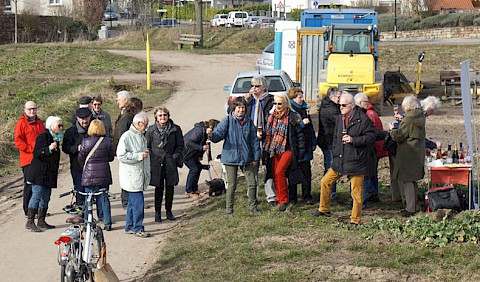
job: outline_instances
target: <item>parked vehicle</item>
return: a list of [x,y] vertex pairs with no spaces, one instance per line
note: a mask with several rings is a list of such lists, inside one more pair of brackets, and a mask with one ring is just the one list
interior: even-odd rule
[[266,79],[268,84],[268,88],[269,93],[274,94],[278,94],[283,93],[287,94],[291,87],[298,87],[301,85],[299,83],[293,82],[289,75],[285,71],[281,70],[258,70],[254,71],[250,71],[242,72],[238,73],[233,82],[232,85],[224,86],[223,90],[228,92],[227,100],[225,104],[225,109],[227,110],[233,99],[236,97],[248,94],[251,88],[251,79],[256,75],[263,75]]
[[103,16],[105,21],[109,21],[118,20],[119,18],[118,14],[115,11],[108,8],[105,11]]
[[275,19],[271,18],[260,18],[256,23],[254,27],[259,28],[274,28],[275,26]]
[[179,26],[179,22],[175,19],[169,18],[162,19],[158,17],[146,17],[141,15],[138,18],[135,22],[136,27],[137,26],[144,26],[155,27],[166,28],[177,27]]
[[227,14],[216,14],[211,20],[211,27],[215,27],[224,26],[226,25],[226,23],[228,16]]
[[232,11],[234,12],[229,12],[227,19],[227,27],[244,27],[247,22],[249,18],[249,16],[247,12],[237,11]]
[[179,23],[177,19],[171,18],[166,18],[162,20],[160,26],[157,27],[178,27],[180,23]]
[[255,28],[256,23],[261,19],[265,17],[261,16],[251,16],[250,18],[249,16],[249,20],[246,23],[246,27],[251,28]]
[[265,47],[261,55],[257,59],[256,64],[256,68],[260,70],[273,70],[274,66],[274,42],[271,43]]

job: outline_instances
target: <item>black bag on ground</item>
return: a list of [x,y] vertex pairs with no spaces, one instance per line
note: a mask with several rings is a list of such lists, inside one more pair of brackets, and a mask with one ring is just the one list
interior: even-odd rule
[[429,189],[428,194],[428,203],[433,212],[434,211],[440,209],[453,209],[458,211],[462,211],[462,206],[456,189],[452,186],[445,186],[441,187],[436,187]]

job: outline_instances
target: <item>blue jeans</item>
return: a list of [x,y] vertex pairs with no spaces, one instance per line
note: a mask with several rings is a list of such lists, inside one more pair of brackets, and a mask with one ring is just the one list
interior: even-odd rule
[[48,208],[48,204],[50,200],[51,192],[51,188],[47,188],[43,186],[34,184],[32,186],[32,195],[28,204],[28,209]]
[[186,193],[192,193],[198,190],[198,183],[200,176],[202,168],[201,163],[194,157],[192,157],[185,160],[185,163],[189,170],[186,181]]
[[144,198],[143,191],[139,192],[128,192],[128,201],[126,217],[126,223],[125,230],[127,231],[132,230],[136,233],[144,231],[143,221],[144,217]]
[[[82,172],[75,172],[71,171],[72,181],[73,179],[74,190],[82,192],[86,192],[84,190],[84,188],[81,184],[82,174]],[[77,194],[76,197],[76,204],[80,206],[83,205],[84,205],[84,201],[85,197],[83,195]]]
[[[332,149],[330,148],[324,148],[326,149],[322,149],[322,151],[324,155],[324,176],[327,172],[331,167],[333,162],[333,158]],[[334,199],[336,196],[336,182],[334,182],[332,186],[331,193],[331,199]]]
[[[103,217],[105,227],[109,227],[112,225],[111,216],[111,211],[110,202],[108,196],[104,194],[95,197],[96,202],[97,206],[97,215],[103,214]],[[99,191],[99,189],[103,188],[107,188],[109,186],[95,186],[93,187],[84,187],[85,192],[89,192],[92,191],[95,193]],[[85,196],[85,203],[87,199],[87,196]],[[85,218],[87,218],[87,213],[85,213]],[[100,221],[100,216],[98,218]]]

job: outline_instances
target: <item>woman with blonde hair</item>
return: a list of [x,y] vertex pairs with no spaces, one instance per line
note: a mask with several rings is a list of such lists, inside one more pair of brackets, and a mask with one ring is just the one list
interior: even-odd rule
[[[272,112],[268,118],[266,126],[266,133],[264,145],[264,149],[271,161],[273,168],[272,170],[277,202],[279,206],[279,211],[285,211],[289,200],[289,195],[287,181],[287,176],[290,176],[290,172],[298,168],[298,161],[303,159],[305,151],[305,140],[301,125],[302,120],[299,114],[293,111],[289,99],[286,94],[279,94],[274,96],[274,107]],[[294,179],[289,179],[291,182],[295,182]]]
[[[82,140],[79,152],[78,159],[83,169],[81,184],[84,188],[86,192],[97,192],[101,189],[107,189],[112,183],[112,176],[109,162],[113,161],[115,155],[112,138],[106,136],[106,130],[102,120],[92,120],[88,129],[88,137]],[[110,202],[107,195],[103,194],[96,197],[97,207],[97,214],[103,214],[104,228],[106,231],[110,231],[112,227],[111,212]]]

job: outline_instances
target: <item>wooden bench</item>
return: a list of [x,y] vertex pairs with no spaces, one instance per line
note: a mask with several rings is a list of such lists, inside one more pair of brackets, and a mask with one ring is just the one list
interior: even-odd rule
[[183,48],[183,45],[187,44],[191,46],[191,50],[192,49],[196,46],[198,46],[199,41],[200,43],[201,35],[191,34],[180,34],[180,35],[179,39],[174,41],[174,42],[178,44],[178,48],[179,50]]

